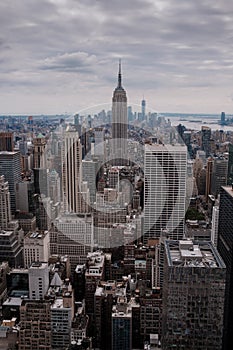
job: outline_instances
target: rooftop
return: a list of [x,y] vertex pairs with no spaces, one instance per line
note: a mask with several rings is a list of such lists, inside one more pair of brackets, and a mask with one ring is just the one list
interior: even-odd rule
[[219,254],[211,242],[184,240],[177,241],[167,240],[165,243],[165,247],[168,260],[168,266],[187,267],[195,267],[218,268],[226,268]]

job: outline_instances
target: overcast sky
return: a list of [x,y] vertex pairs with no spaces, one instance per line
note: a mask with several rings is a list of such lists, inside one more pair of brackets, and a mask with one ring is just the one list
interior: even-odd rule
[[118,65],[118,59],[122,58],[123,85],[126,89],[129,103],[140,104],[143,94],[150,107],[160,112],[175,112],[220,113],[224,111],[229,114],[233,113],[233,2],[229,0],[107,0],[1,0],[0,5],[0,114],[51,114],[74,113],[85,107],[111,102],[112,92],[116,85]]

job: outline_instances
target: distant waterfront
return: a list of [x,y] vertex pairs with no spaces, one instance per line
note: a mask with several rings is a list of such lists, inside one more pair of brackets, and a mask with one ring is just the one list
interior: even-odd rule
[[162,113],[160,114],[164,116],[169,119],[170,119],[173,126],[180,124],[184,125],[187,129],[197,130],[201,130],[202,125],[203,126],[207,126],[211,128],[213,130],[217,130],[232,131],[233,133],[233,125],[230,126],[226,125],[221,125],[217,123],[220,121],[220,115],[204,115],[198,114],[192,115],[174,114],[166,113]]

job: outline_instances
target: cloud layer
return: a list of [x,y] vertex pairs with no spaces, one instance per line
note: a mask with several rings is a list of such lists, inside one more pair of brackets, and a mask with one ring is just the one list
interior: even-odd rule
[[227,0],[218,1],[202,0],[191,1],[183,0],[119,0],[115,1],[103,0],[26,0],[16,1],[5,0],[0,3],[0,114],[17,113],[72,113],[88,106],[111,101],[112,91],[116,84],[118,57],[123,61],[123,80],[129,99],[129,103],[139,103],[144,95],[149,105],[159,111],[220,113],[223,109],[230,114],[233,109],[232,97],[233,93],[232,81],[233,59],[233,3]]

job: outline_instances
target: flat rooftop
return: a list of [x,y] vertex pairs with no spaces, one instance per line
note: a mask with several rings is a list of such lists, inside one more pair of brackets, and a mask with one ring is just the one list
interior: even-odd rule
[[218,268],[225,268],[225,265],[220,256],[218,252],[211,242],[200,241],[186,240],[175,241],[169,240],[165,240],[165,248],[169,266],[186,267],[195,267]]
[[145,151],[155,152],[153,151],[168,152],[181,151],[185,153],[187,152],[187,149],[185,145],[183,144],[175,143],[177,144],[145,144]]

